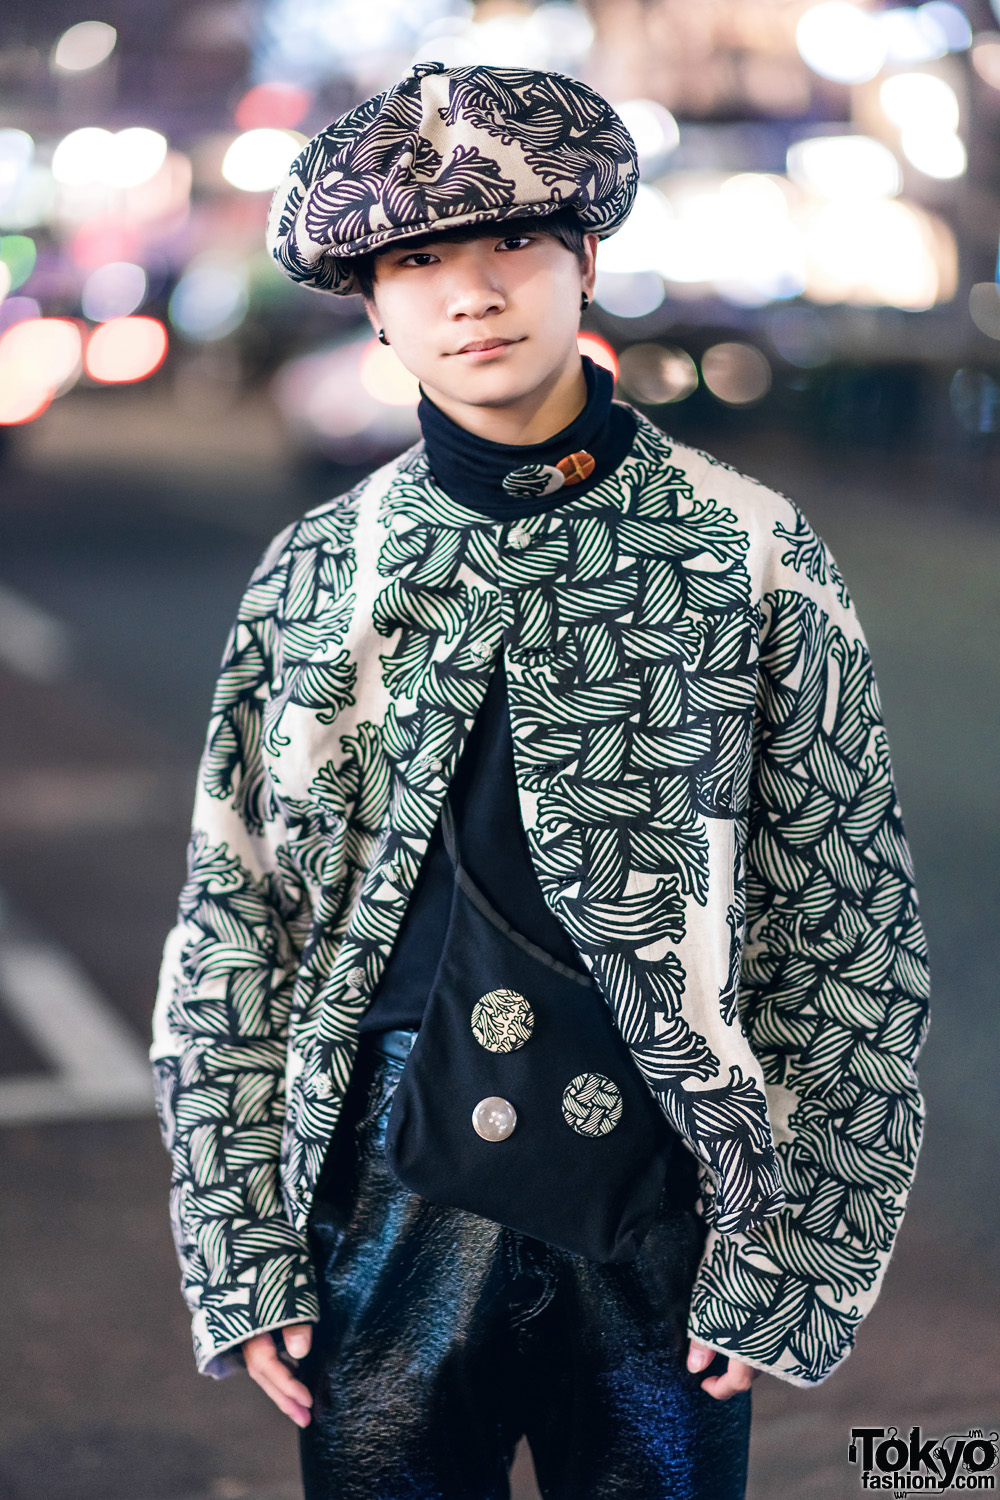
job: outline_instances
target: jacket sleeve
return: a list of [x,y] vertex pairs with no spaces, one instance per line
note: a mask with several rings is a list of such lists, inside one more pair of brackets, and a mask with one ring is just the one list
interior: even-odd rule
[[754,1231],[723,1236],[711,1227],[692,1299],[690,1333],[706,1345],[803,1387],[823,1381],[852,1349],[856,1328],[876,1300],[915,1170],[924,1114],[913,1065],[926,1031],[929,987],[925,941],[868,646],[831,553],[789,501],[768,540],[763,577],[753,765],[743,836],[746,923],[741,967],[740,1018],[766,1079],[769,1111],[788,1206]]
[[283,537],[277,539],[254,575],[226,647],[199,773],[188,866],[178,918],[165,946],[154,1016],[153,1064],[161,1130],[173,1160],[171,1215],[185,1296],[192,1313],[196,1357],[200,1371],[220,1377],[241,1365],[241,1342],[257,1332],[319,1317],[306,1238],[294,1230],[282,1206],[278,1159],[284,1118],[288,1025],[304,896],[287,853],[287,839],[263,765],[262,740],[276,679],[275,601],[284,585]]

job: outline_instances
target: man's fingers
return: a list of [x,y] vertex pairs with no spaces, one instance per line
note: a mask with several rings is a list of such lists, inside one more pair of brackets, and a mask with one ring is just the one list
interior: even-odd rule
[[312,1340],[312,1324],[307,1324],[286,1327],[282,1332],[286,1350],[291,1357],[297,1360],[304,1358],[310,1351]]
[[727,1370],[723,1374],[701,1381],[701,1388],[715,1399],[722,1401],[730,1399],[733,1395],[749,1390],[759,1371],[730,1357]]
[[[279,1358],[273,1336],[268,1333],[247,1340],[243,1346],[245,1364],[249,1374],[283,1412],[300,1426],[308,1426],[312,1396],[308,1389]],[[302,1327],[296,1324],[296,1332],[302,1333]]]

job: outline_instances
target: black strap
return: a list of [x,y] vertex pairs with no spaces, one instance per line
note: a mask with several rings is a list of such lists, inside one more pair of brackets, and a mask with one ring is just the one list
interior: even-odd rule
[[466,896],[485,918],[510,941],[534,959],[584,987],[593,987],[590,974],[583,974],[558,960],[513,928],[493,906],[485,895],[470,877],[462,864],[458,850],[455,826],[450,801],[446,794],[441,811],[441,821],[444,844],[453,865],[456,883]]

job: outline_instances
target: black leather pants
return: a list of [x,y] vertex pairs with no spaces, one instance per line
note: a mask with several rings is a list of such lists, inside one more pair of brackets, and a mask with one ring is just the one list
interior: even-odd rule
[[709,1397],[685,1368],[687,1305],[703,1242],[702,1223],[692,1209],[693,1175],[677,1169],[637,1260],[619,1265],[593,1263],[463,1211],[444,1208],[408,1192],[390,1173],[382,1154],[387,1113],[403,1063],[378,1055],[365,1040],[320,1183],[311,1218],[311,1241],[320,1283],[321,1313],[312,1353],[301,1369],[314,1394],[313,1421],[300,1435],[306,1500],[507,1500],[508,1470],[518,1438],[527,1433],[542,1494],[548,1500],[735,1500],[744,1495],[750,1420],[749,1391],[723,1403]]

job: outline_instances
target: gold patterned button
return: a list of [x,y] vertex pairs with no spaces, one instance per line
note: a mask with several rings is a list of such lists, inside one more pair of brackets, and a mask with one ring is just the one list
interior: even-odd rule
[[523,995],[511,989],[498,989],[482,995],[474,1006],[471,1017],[471,1027],[476,1038],[483,1047],[494,1053],[506,1053],[518,1049],[531,1037],[534,1021],[533,1011]]
[[564,1091],[562,1103],[564,1117],[569,1125],[580,1134],[594,1138],[605,1135],[614,1129],[621,1117],[623,1105],[621,1091],[611,1079],[598,1073],[584,1073],[574,1078]]
[[516,1126],[516,1113],[512,1104],[499,1096],[491,1096],[482,1100],[475,1108],[472,1115],[472,1123],[477,1134],[483,1139],[489,1142],[498,1142],[508,1138]]

